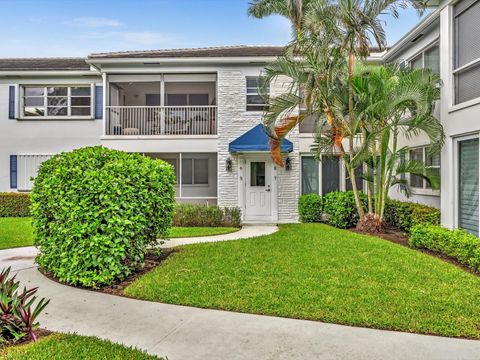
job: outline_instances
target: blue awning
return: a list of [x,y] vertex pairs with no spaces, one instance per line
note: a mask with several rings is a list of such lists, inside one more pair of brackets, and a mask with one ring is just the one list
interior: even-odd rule
[[[253,152],[270,151],[269,138],[265,131],[263,124],[259,124],[231,142],[230,141],[229,148],[229,153],[248,152]],[[287,139],[283,139],[281,146],[281,152],[293,152],[293,143]]]

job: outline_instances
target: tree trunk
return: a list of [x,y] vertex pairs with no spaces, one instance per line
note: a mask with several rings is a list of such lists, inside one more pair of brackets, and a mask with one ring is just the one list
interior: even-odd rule
[[356,228],[359,231],[372,234],[385,232],[385,224],[383,220],[376,214],[369,212],[358,221]]

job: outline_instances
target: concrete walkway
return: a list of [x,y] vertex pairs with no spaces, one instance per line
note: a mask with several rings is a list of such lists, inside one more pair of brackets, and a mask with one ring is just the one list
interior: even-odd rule
[[131,346],[139,347],[159,356],[167,356],[169,360],[196,359],[222,360],[227,359],[470,359],[480,359],[480,341],[464,340],[352,327],[308,321],[202,309],[129,299],[61,285],[46,278],[33,267],[32,258],[29,263],[26,258],[33,256],[32,247],[0,251],[1,266],[13,265],[17,270],[17,277],[25,286],[39,286],[39,295],[50,298],[51,302],[40,319],[42,326],[55,331],[74,332],[84,335],[93,335]]
[[248,225],[243,227],[238,231],[231,233],[221,235],[211,236],[196,237],[186,238],[179,238],[168,240],[161,246],[167,248],[183,245],[198,243],[226,241],[243,239],[271,234],[278,231],[278,227],[274,225],[261,226],[259,225]]

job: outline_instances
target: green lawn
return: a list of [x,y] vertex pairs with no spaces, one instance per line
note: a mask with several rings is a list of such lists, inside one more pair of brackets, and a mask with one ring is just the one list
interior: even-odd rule
[[226,227],[173,227],[170,231],[169,237],[171,238],[192,237],[196,237],[217,235],[230,233],[235,232],[239,230],[238,228]]
[[3,352],[0,348],[0,357],[5,360],[67,360],[71,359],[80,360],[99,360],[114,359],[121,360],[125,359],[146,360],[160,359],[157,357],[148,355],[141,351],[92,337],[84,337],[75,335],[59,334],[55,334],[45,337],[34,343],[6,348]]
[[31,218],[19,218],[7,217],[5,218],[0,218],[0,250],[2,249],[26,246],[31,246],[33,243],[33,230],[31,224]]
[[278,233],[258,238],[228,242],[196,244],[182,247],[179,252],[172,255],[163,264],[127,287],[124,293],[128,296],[162,302],[200,307],[314,320],[359,326],[459,337],[480,338],[480,278],[448,263],[414,250],[375,237],[365,236],[319,224],[282,225]]
[[[33,230],[31,224],[31,218],[10,218],[0,218],[0,250],[3,249],[33,245]],[[170,231],[169,238],[190,237],[218,235],[234,232],[239,230],[238,228],[222,227],[173,227]]]

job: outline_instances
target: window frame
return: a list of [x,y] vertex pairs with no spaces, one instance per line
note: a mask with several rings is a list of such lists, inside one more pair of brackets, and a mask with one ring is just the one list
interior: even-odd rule
[[[19,101],[18,105],[19,109],[19,119],[24,120],[58,120],[81,119],[90,120],[95,118],[95,83],[81,84],[43,84],[19,84]],[[54,97],[67,97],[67,105],[62,107],[67,107],[67,115],[48,115],[48,99]],[[25,114],[25,108],[29,106],[25,106],[25,98],[35,98],[33,97],[43,98],[43,106],[41,106],[44,110],[44,116],[29,116]],[[67,95],[59,96],[48,96],[48,88],[56,88],[67,88]],[[27,88],[43,88],[43,95],[39,96],[29,96],[25,95]],[[90,98],[90,105],[72,105],[72,98],[77,98],[79,97]],[[89,95],[79,96],[81,95],[72,95],[72,88],[78,88],[81,87],[90,89]],[[72,108],[90,108],[90,115],[72,115]]]
[[[460,187],[459,176],[460,164],[458,160],[459,158],[459,146],[460,142],[477,139],[479,139],[479,133],[475,133],[477,134],[463,135],[453,138],[453,154],[455,161],[453,162],[454,180],[453,188],[454,188],[453,192],[454,196],[454,211],[453,218],[454,228],[459,228],[459,220],[460,222],[459,215],[459,193]],[[480,211],[479,216],[478,222],[480,227]],[[479,175],[480,178],[480,172]]]
[[[428,44],[419,51],[417,52],[407,59],[408,68],[412,69],[413,60],[414,62],[417,58],[421,57],[421,68],[424,69],[425,67],[425,53],[431,50],[435,47],[439,47],[440,45],[438,37],[437,39],[436,39],[432,42]],[[440,69],[440,58],[439,60],[439,71]]]
[[457,102],[457,83],[458,75],[464,72],[476,67],[480,67],[480,57],[469,62],[461,66],[457,67],[458,59],[458,17],[477,3],[479,1],[474,1],[458,13],[455,13],[455,9],[458,4],[453,5],[452,18],[452,33],[451,38],[453,46],[452,47],[451,79],[452,91],[451,99],[452,105],[452,110],[454,110],[476,104],[480,102],[480,96],[461,102]]
[[[259,84],[259,79],[264,78],[266,77],[264,76],[259,75],[257,76],[247,76],[245,77],[245,81],[246,89],[245,87],[246,111],[249,112],[263,112],[268,111],[269,106],[270,105],[265,103],[259,104],[249,104],[248,101],[249,96],[258,96],[262,99],[262,96],[259,91],[258,82]],[[249,87],[248,84],[248,80],[250,79],[257,79],[257,87]],[[267,91],[267,97],[270,98],[271,91],[270,86],[270,84],[268,84]],[[255,108],[258,108],[259,107],[263,107],[262,111]],[[249,92],[249,89],[254,90],[253,92]],[[254,107],[255,109],[251,109]]]
[[[210,184],[209,174],[211,173],[209,172],[210,166],[210,162],[208,157],[188,157],[182,156],[182,160],[181,162],[183,167],[183,163],[186,160],[190,160],[192,161],[191,165],[192,177],[192,183],[185,183],[183,180],[183,168],[180,173],[182,177],[181,182],[183,188],[183,186],[190,187],[196,187],[209,186]],[[200,183],[202,184],[195,183],[195,161],[197,161],[198,160],[203,160],[207,161],[207,182],[205,183]]]
[[[345,169],[345,165],[343,159],[339,157],[339,191],[343,192],[347,191],[347,183],[349,180],[348,175]],[[324,196],[323,191],[323,178],[322,161],[314,160],[318,168],[317,174],[318,176],[318,195]],[[301,153],[300,156],[301,156],[299,169],[300,187],[300,196],[303,195],[303,174],[302,157],[314,157],[314,155],[310,153]],[[362,188],[358,189],[363,192],[367,191],[366,190],[367,183],[364,179],[362,182]],[[362,168],[362,172],[365,173],[366,169],[364,165]],[[325,154],[321,156],[329,156]]]
[[[426,179],[422,178],[422,187],[416,187],[411,185],[411,175],[413,175],[409,173],[405,175],[407,175],[408,183],[409,187],[410,187],[413,194],[429,195],[440,196],[440,189],[433,189],[429,187]],[[415,151],[421,149],[422,151],[422,160],[423,164],[426,164],[427,158],[427,151],[428,145],[421,145],[419,146],[412,147],[408,149],[408,159],[411,160],[411,151]],[[440,158],[440,165],[430,166],[432,168],[438,168],[441,176],[441,155],[437,154]]]

